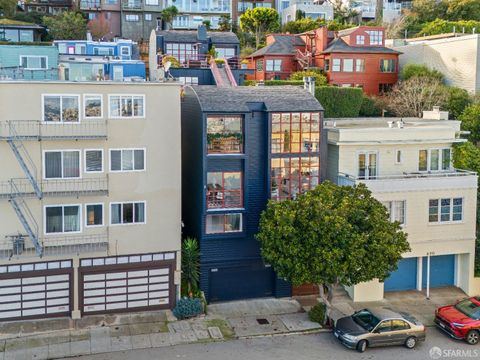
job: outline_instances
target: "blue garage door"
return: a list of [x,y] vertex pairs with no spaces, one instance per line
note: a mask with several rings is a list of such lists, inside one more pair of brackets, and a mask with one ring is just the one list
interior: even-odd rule
[[271,267],[266,267],[262,263],[245,266],[225,267],[220,267],[210,270],[209,283],[209,302],[235,300],[262,297],[268,297],[273,296],[274,290],[274,282],[275,280],[274,273]]
[[398,269],[390,274],[390,276],[385,280],[384,285],[384,291],[395,291],[416,289],[417,265],[417,258],[407,258],[401,260],[398,265]]
[[[444,255],[442,256],[434,256],[430,257],[430,287],[432,288],[439,287],[454,286],[455,262],[455,255]],[[427,257],[423,257],[422,274],[422,284],[423,288],[426,288],[427,278]]]

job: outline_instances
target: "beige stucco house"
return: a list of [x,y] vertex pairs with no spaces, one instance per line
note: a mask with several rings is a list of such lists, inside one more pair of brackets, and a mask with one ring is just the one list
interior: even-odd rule
[[181,212],[180,86],[176,84],[151,83],[71,82],[16,82],[0,82],[0,150],[2,169],[0,173],[0,321],[55,316],[78,318],[83,315],[170,308],[174,306],[180,287]]
[[397,271],[393,272],[384,282],[374,281],[359,284],[346,289],[355,301],[373,301],[383,299],[385,291],[418,290],[455,285],[471,296],[479,291],[475,285],[474,274],[477,174],[453,168],[452,162],[452,145],[464,141],[460,136],[460,121],[448,120],[448,113],[437,110],[425,112],[423,118],[327,119],[324,125],[328,132],[328,158],[327,175],[328,179],[341,185],[365,183],[376,198],[386,206],[392,219],[400,222],[407,233],[411,251],[404,254]]

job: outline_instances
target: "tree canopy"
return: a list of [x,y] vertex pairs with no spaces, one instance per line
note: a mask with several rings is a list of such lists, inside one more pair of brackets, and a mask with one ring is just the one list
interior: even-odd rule
[[444,77],[442,73],[434,69],[431,69],[424,65],[410,63],[405,65],[402,69],[400,76],[401,80],[407,80],[414,77],[425,77],[438,80],[442,82],[444,81]]
[[86,38],[87,26],[87,22],[81,13],[76,12],[72,11],[67,11],[58,16],[52,17],[44,17],[43,20],[44,24],[48,27],[48,32],[51,37],[55,40],[80,40]]
[[17,3],[19,3],[15,0],[0,0],[0,16],[8,17],[12,17],[16,13]]
[[256,7],[258,8],[249,9],[243,14],[240,17],[240,27],[242,31],[252,33],[255,35],[256,45],[258,49],[263,38],[267,32],[273,32],[278,31],[279,27],[279,16],[278,12],[274,9],[270,8],[264,8]]
[[[463,113],[459,116],[459,120],[461,120],[461,126],[462,130],[470,131],[470,135],[468,136],[469,140],[475,144],[480,144],[480,104],[475,104],[466,108]],[[480,163],[480,155],[478,160]],[[480,167],[476,171],[480,171]],[[472,169],[469,166],[468,169]]]

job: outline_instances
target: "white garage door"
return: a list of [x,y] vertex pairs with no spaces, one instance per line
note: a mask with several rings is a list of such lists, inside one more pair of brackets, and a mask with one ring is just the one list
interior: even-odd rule
[[71,290],[72,268],[72,260],[57,261],[0,266],[0,321],[5,320],[11,320],[31,318],[38,318],[60,316],[69,316],[71,311],[71,302],[72,294]]
[[[126,311],[138,311],[171,308],[175,293],[173,281],[175,258],[172,252],[173,257],[163,255],[153,258],[153,254],[148,254],[142,259],[146,260],[141,262],[142,256],[132,256],[103,258],[103,265],[99,264],[98,259],[92,259],[91,266],[81,266],[79,287],[80,285],[82,303],[81,307],[84,314]],[[83,259],[81,263],[86,264]],[[95,260],[97,265],[93,266]]]

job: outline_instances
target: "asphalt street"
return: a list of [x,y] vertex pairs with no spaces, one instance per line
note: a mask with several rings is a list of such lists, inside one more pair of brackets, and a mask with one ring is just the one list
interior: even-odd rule
[[322,359],[342,360],[357,359],[379,360],[452,359],[480,359],[480,344],[472,346],[460,341],[453,340],[435,328],[427,328],[427,340],[423,343],[419,343],[415,349],[410,350],[401,346],[369,349],[363,354],[345,348],[335,339],[331,333],[324,333],[305,335],[295,335],[268,337],[260,337],[244,340],[235,340],[224,342],[194,344],[118,352],[79,357],[83,360],[125,360],[129,359],[140,360],[168,359],[197,360],[263,360],[267,359],[282,360],[299,360]]

